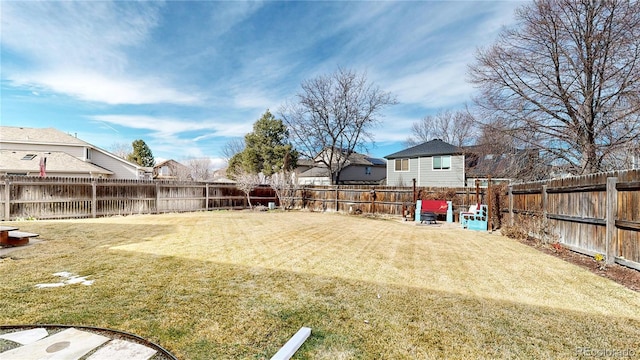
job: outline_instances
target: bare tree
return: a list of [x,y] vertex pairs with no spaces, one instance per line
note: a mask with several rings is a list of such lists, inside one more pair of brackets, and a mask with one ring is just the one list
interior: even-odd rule
[[190,181],[194,180],[191,174],[189,167],[185,165],[174,160],[170,160],[160,164],[158,171],[163,172],[165,167],[168,168],[168,172],[159,174],[160,176],[167,175],[171,176],[179,181]]
[[249,207],[252,208],[252,205],[250,199],[250,194],[252,190],[259,186],[262,182],[260,176],[257,174],[248,172],[239,166],[234,173],[235,175],[236,186],[244,193],[247,199]]
[[296,194],[299,187],[297,183],[297,180],[294,172],[283,170],[270,176],[268,180],[269,185],[274,189],[279,200],[280,207],[285,210],[293,208]]
[[245,148],[244,138],[233,138],[226,142],[222,149],[222,154],[224,158],[227,162],[237,154],[242,152]]
[[304,81],[301,85],[302,91],[298,93],[296,101],[284,105],[280,111],[282,118],[289,128],[295,147],[304,157],[316,160],[328,167],[333,184],[338,184],[340,172],[357,146],[362,148],[367,140],[373,140],[373,134],[369,131],[378,123],[384,107],[397,103],[395,97],[368,82],[365,74],[359,74],[353,71],[339,68],[335,73]]
[[109,147],[109,151],[113,154],[123,159],[126,159],[129,154],[132,150],[132,147],[130,143],[122,142],[115,142]]
[[211,162],[210,158],[192,158],[185,161],[185,164],[188,170],[188,174],[193,180],[197,180],[201,181],[210,179],[212,177]]
[[480,129],[477,143],[472,146],[465,147],[465,158],[466,164],[469,168],[467,174],[471,176],[484,176],[503,177],[523,181],[533,181],[547,178],[551,169],[548,163],[541,158],[539,149],[528,147],[520,141],[508,135],[501,127],[500,122],[494,122],[491,127],[484,127]]
[[566,164],[573,173],[583,174],[611,169],[613,156],[640,138],[640,1],[540,0],[524,6],[516,11],[519,27],[504,30],[494,45],[478,52],[475,63],[470,68],[470,79],[481,91],[475,102],[485,110],[483,118],[487,126],[492,121],[507,122],[506,133],[534,148],[539,148],[557,164]]
[[461,111],[461,110],[453,112],[449,110],[443,110],[434,115],[427,115],[420,121],[413,123],[410,136],[406,141],[406,146],[409,147],[435,139],[440,139],[446,142],[459,147],[473,144],[476,138],[474,122],[475,120],[472,114],[467,110]]

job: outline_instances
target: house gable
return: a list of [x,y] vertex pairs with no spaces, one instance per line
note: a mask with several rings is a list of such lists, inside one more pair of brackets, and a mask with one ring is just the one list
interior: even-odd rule
[[185,180],[192,180],[190,169],[186,166],[174,160],[170,159],[161,162],[157,164],[153,167],[153,177],[156,179],[162,179]]

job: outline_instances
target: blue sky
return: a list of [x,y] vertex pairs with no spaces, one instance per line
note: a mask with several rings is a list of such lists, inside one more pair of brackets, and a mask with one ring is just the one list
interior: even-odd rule
[[513,25],[513,10],[524,3],[516,1],[382,1],[372,2],[286,1],[243,2],[237,1],[81,1],[4,1],[0,3],[1,31],[1,96],[0,123],[4,126],[53,127],[107,150],[116,145],[142,139],[148,144],[157,160],[167,159],[210,158],[216,168],[221,167],[222,148],[231,138],[245,136],[267,108],[276,115],[280,106],[297,93],[303,80],[334,72],[339,67],[365,72],[369,80],[397,97],[399,104],[386,109],[381,125],[374,130],[375,144],[368,146],[371,156],[382,157],[402,149],[413,122],[443,109],[460,109],[471,102],[474,90],[466,81],[466,66],[473,61],[476,48],[491,45],[502,26]]

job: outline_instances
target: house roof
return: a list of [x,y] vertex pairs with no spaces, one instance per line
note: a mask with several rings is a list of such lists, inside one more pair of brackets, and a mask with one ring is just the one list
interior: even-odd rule
[[329,177],[330,175],[328,168],[324,167],[313,167],[298,175],[299,178],[312,177]]
[[[354,165],[375,166],[386,166],[386,160],[384,159],[371,157],[367,155],[355,152],[352,152],[349,156],[346,166]],[[297,163],[299,167],[305,167],[326,166],[324,165],[319,165],[322,163],[319,161],[315,161],[312,159],[299,159]]]
[[177,167],[186,168],[188,169],[189,167],[179,162],[172,159],[168,159],[161,162],[157,163],[152,167],[155,168],[159,168],[163,166],[173,166]]
[[[48,145],[65,146],[77,146],[90,148],[118,161],[126,164],[136,169],[144,171],[148,173],[152,172],[153,167],[143,167],[100,148],[84,141],[76,137],[53,128],[34,128],[22,127],[0,126],[0,147],[5,149],[11,146],[3,146],[2,144],[9,144],[13,143],[20,144]],[[105,170],[109,173],[112,172]]]
[[20,127],[2,126],[0,133],[0,142],[11,143],[16,142],[20,143],[47,144],[82,146],[92,146],[74,136],[65,133],[54,128],[34,128]]
[[439,139],[435,139],[409,148],[389,155],[385,156],[386,159],[407,158],[414,158],[441,155],[445,155],[462,154],[463,152],[460,148],[445,142]]
[[522,176],[531,176],[526,172],[532,172],[535,167],[546,166],[540,163],[538,150],[532,149],[503,149],[503,151],[497,151],[488,146],[468,146],[464,148],[467,154],[465,160],[467,171],[467,175],[473,177],[486,177],[490,175],[495,177],[510,178],[522,178]]
[[[51,175],[60,174],[99,174],[110,175],[114,173],[101,167],[83,161],[63,152],[47,152],[47,153],[28,151],[8,150],[0,150],[0,168],[3,172],[12,173],[38,173],[40,161],[41,157],[46,157],[46,172]],[[28,155],[36,155],[34,156],[26,156]]]
[[316,165],[316,163],[314,160],[310,159],[298,159],[297,164],[298,167],[312,167]]
[[373,158],[363,154],[357,153],[352,153],[348,160],[348,165],[354,165],[377,166],[386,166],[386,160],[377,158]]

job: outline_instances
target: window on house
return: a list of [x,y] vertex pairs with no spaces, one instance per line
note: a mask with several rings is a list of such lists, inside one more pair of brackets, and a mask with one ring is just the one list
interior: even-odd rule
[[451,156],[447,155],[448,156],[434,156],[433,159],[433,169],[436,170],[447,170],[451,168]]
[[409,171],[409,159],[395,159],[395,171]]
[[91,160],[91,149],[89,148],[85,148],[85,159],[87,160]]
[[38,155],[34,154],[27,154],[21,159],[24,160],[32,160]]
[[367,175],[371,175],[371,167],[367,166],[366,168],[365,166],[365,174]]

